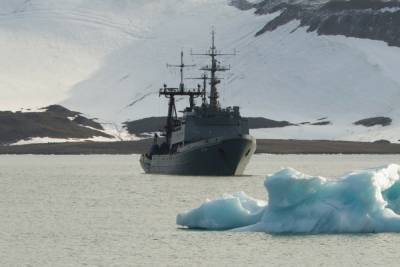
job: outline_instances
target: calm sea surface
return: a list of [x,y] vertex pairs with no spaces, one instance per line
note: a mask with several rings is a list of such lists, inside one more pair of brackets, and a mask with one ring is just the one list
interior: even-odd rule
[[400,156],[338,156],[319,155],[307,156],[292,155],[288,156],[256,155],[247,170],[247,177],[186,177],[145,175],[140,168],[137,156],[28,156],[0,156],[0,266],[204,266],[340,266],[359,265],[400,266],[400,234],[292,236],[277,236],[261,233],[243,233],[192,231],[179,229],[175,224],[175,214],[198,206],[207,198],[215,198],[226,192],[246,191],[250,196],[266,199],[263,181],[265,176],[287,166],[293,167],[310,174],[334,177],[355,169],[380,166],[389,163],[400,163]]

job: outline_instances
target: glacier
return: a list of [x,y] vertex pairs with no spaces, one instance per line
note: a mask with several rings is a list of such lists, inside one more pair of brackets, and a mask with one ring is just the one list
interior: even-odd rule
[[400,165],[392,164],[386,166],[372,169],[353,171],[337,179],[329,180],[323,177],[306,175],[292,168],[287,168],[267,177],[264,184],[268,194],[268,202],[254,199],[241,192],[233,194],[227,194],[216,200],[208,200],[199,207],[186,213],[178,214],[176,220],[178,225],[194,229],[243,231],[292,234],[316,234],[400,232]]

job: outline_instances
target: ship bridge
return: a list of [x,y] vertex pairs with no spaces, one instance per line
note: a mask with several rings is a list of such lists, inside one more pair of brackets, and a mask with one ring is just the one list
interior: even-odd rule
[[172,132],[171,140],[171,144],[187,144],[206,139],[222,137],[235,137],[249,134],[248,121],[240,116],[239,107],[228,107],[224,109],[220,109],[216,111],[211,109],[207,106],[200,107],[195,107],[190,111],[185,111],[183,116],[181,125],[176,130]]

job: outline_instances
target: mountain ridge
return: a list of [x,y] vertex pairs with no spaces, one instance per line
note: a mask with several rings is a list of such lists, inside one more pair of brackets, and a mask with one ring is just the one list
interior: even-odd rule
[[[324,11],[321,7],[326,5],[326,1],[247,1],[240,9],[233,6],[226,0],[202,0],[94,1],[72,0],[59,2],[39,0],[27,2],[23,0],[5,0],[0,3],[0,41],[5,44],[0,51],[0,67],[6,71],[0,72],[0,109],[18,110],[22,107],[35,107],[58,103],[71,109],[119,126],[124,122],[154,116],[165,116],[167,109],[167,100],[157,98],[158,90],[164,82],[171,86],[178,86],[178,72],[165,69],[165,63],[177,63],[181,47],[185,52],[185,61],[189,64],[196,63],[199,67],[208,60],[190,56],[190,51],[201,52],[209,47],[211,25],[215,25],[217,47],[227,52],[238,50],[237,57],[223,59],[232,66],[232,72],[226,74],[220,85],[221,105],[240,106],[242,115],[246,117],[278,118],[286,121],[315,123],[318,118],[329,117],[329,123],[315,127],[309,124],[272,129],[258,129],[253,133],[260,138],[318,139],[365,141],[384,139],[396,142],[400,139],[398,133],[400,129],[398,100],[400,96],[400,79],[397,73],[400,63],[399,48],[378,40],[366,38],[345,37],[346,33],[337,35],[336,29],[344,32],[347,28],[334,22],[333,35],[318,34],[318,30],[311,31],[307,18],[294,19],[283,14],[291,6],[300,6],[308,12],[316,10],[308,19],[315,21],[316,29],[324,29],[339,12],[334,7]],[[357,120],[376,117],[387,117],[392,119],[392,124],[384,128],[378,125],[368,128],[352,124]],[[343,13],[345,19],[351,15],[361,21],[372,16],[379,18],[383,16],[375,11],[354,12],[354,8]],[[256,36],[261,29],[270,23],[278,26]],[[196,77],[200,74],[194,68],[186,73],[186,77]],[[385,17],[397,16],[397,9],[390,9],[391,13],[385,9]],[[187,102],[179,101],[178,111],[185,106]],[[379,31],[386,23],[384,18],[381,26],[373,29]],[[188,87],[196,87],[190,81],[186,81]],[[360,32],[360,26],[356,26],[354,32]],[[276,23],[287,18],[288,22]],[[322,16],[326,11],[327,19]]]
[[321,35],[342,35],[350,37],[385,41],[387,44],[400,47],[400,15],[400,2],[396,0],[385,1],[375,0],[354,0],[342,1],[338,0],[324,1],[277,1],[265,0],[255,3],[251,3],[245,0],[235,0],[230,3],[241,10],[248,10],[254,8],[256,14],[260,15],[281,12],[276,18],[269,22],[261,29],[256,33],[256,37],[268,31],[272,31],[283,25],[295,20],[300,20],[300,27],[307,27],[308,32],[316,32]]

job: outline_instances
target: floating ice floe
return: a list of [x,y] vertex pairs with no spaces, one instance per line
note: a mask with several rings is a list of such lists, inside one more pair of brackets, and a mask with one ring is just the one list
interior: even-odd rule
[[304,174],[290,168],[282,170],[266,178],[265,185],[268,195],[268,203],[254,199],[241,192],[223,197],[212,201],[207,201],[199,207],[187,213],[177,215],[177,224],[186,227],[213,230],[221,230],[252,231],[274,233],[304,233],[308,234],[327,233],[366,233],[389,232],[400,232],[400,165],[392,164],[379,168],[352,172],[336,180],[328,180],[322,177],[315,177]]

